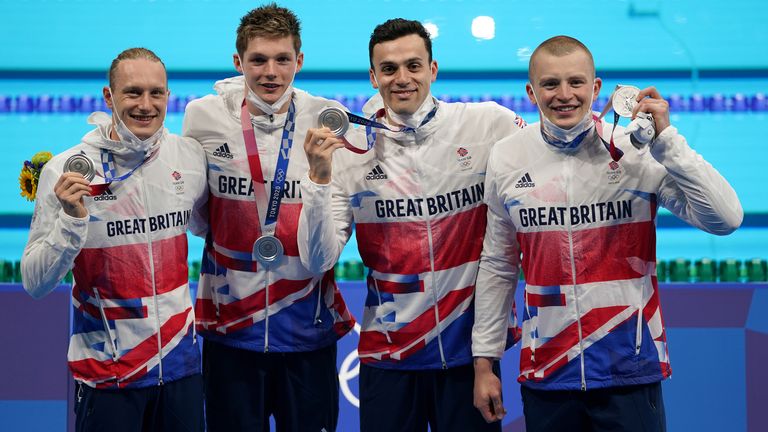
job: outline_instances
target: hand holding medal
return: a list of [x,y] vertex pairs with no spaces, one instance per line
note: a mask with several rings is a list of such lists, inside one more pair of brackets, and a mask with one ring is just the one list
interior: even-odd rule
[[[630,140],[634,146],[638,149],[651,142],[655,136],[655,130],[653,118],[650,114],[643,112],[637,112],[634,120],[632,120],[625,130],[625,134],[631,134]],[[632,118],[639,103],[637,99],[640,93],[640,89],[634,86],[630,86],[618,85],[611,97],[611,104],[615,113],[621,117]]]

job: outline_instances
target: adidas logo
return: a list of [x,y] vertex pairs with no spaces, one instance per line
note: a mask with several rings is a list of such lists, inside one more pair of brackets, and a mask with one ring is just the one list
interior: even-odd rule
[[380,166],[381,165],[376,165],[376,167],[367,174],[365,178],[367,180],[381,180],[386,179],[388,178],[386,174],[385,174]]
[[518,181],[515,186],[515,188],[526,188],[535,187],[535,183],[533,182],[531,177],[529,173],[525,173]]
[[117,198],[109,188],[106,188],[100,195],[93,197],[94,202],[95,201],[109,201],[116,200]]
[[230,151],[228,144],[229,143],[224,143],[223,145],[218,148],[213,152],[213,156],[231,159],[233,159],[233,155]]

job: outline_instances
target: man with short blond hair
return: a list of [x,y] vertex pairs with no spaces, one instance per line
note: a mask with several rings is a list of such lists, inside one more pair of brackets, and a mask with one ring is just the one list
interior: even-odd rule
[[109,86],[103,87],[103,96],[113,115],[93,113],[88,120],[97,127],[84,136],[81,143],[49,160],[41,173],[36,207],[21,265],[24,288],[35,298],[51,292],[71,267],[74,277],[72,292],[72,331],[68,355],[69,365],[76,383],[75,398],[76,430],[80,432],[122,431],[133,432],[203,431],[203,399],[199,349],[194,328],[194,316],[188,283],[186,227],[199,236],[205,233],[204,207],[207,197],[205,156],[196,141],[171,134],[163,127],[169,94],[165,66],[153,52],[143,48],[131,48],[119,54],[109,69]]
[[[626,128],[605,123],[590,110],[603,84],[595,75],[593,56],[579,40],[559,35],[542,43],[533,53],[529,67],[528,97],[539,109],[541,121],[496,144],[489,157],[485,199],[488,206],[488,220],[478,276],[472,348],[476,359],[500,358],[520,266],[524,271],[526,282],[519,378],[527,432],[576,431],[661,432],[667,430],[660,382],[671,375],[656,276],[655,221],[659,205],[696,227],[719,236],[729,234],[741,224],[743,212],[736,193],[722,176],[694,150],[670,123],[669,106],[653,86],[639,91],[628,103],[634,106],[630,115],[651,114],[655,133],[647,145],[629,136]],[[476,369],[475,398],[480,406],[502,406],[499,382],[492,374]]]

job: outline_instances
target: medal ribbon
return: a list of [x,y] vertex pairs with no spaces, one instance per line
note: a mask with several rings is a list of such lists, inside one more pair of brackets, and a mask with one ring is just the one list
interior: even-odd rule
[[609,144],[601,135],[602,127],[602,122],[601,117],[593,116],[595,123],[596,127],[596,131],[598,136],[605,147],[609,152],[613,161],[618,162],[623,156],[623,151],[615,146],[614,139],[614,132],[617,125],[620,116],[614,112],[614,121],[610,136],[610,140]]
[[277,219],[285,185],[295,127],[295,106],[293,100],[291,100],[283,130],[280,148],[275,170],[274,177],[268,197],[266,193],[266,187],[253,126],[250,120],[250,114],[244,99],[241,108],[241,123],[248,161],[253,183],[254,195],[257,207],[257,217],[264,215],[264,222],[261,227],[263,235],[275,235]]
[[[383,124],[375,120],[385,115],[385,109],[382,108],[372,115],[370,119],[347,112],[345,112],[350,122],[356,124],[365,126],[366,130],[366,134],[367,148],[364,150],[353,146],[345,141],[345,148],[357,154],[362,154],[369,151],[374,147],[376,140],[376,133],[373,128],[389,130],[388,131],[405,133],[410,132],[415,132],[417,128],[408,127],[404,127],[398,130],[394,130]],[[433,108],[425,117],[418,127],[422,127],[432,119],[436,113],[438,105],[436,103]]]
[[96,185],[91,185],[91,196],[101,195],[112,183],[126,180],[137,170],[147,162],[154,154],[154,152],[149,154],[137,165],[126,173],[116,177],[116,167],[113,154],[102,147],[100,150],[105,183]]

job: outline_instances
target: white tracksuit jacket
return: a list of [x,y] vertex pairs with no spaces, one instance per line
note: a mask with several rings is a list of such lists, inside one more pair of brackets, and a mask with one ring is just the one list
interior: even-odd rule
[[[453,367],[471,362],[470,342],[475,281],[485,227],[486,209],[483,203],[485,171],[491,145],[502,138],[517,132],[524,121],[512,112],[494,103],[439,103],[434,118],[414,132],[379,132],[375,146],[366,154],[356,154],[341,148],[335,152],[331,186],[313,184],[306,175],[302,185],[304,201],[299,228],[299,245],[302,259],[308,267],[318,270],[332,268],[351,233],[353,222],[362,262],[369,270],[367,281],[368,290],[358,351],[362,363],[383,368],[420,370]],[[364,128],[357,128],[347,139],[359,141],[357,147],[365,147]]]
[[[74,272],[74,284],[72,288],[73,320],[68,359],[75,380],[99,388],[146,387],[200,373],[200,357],[194,330],[194,316],[188,284],[187,248],[186,230],[188,226],[199,236],[205,233],[204,207],[207,196],[205,156],[196,142],[166,133],[155,146],[151,157],[126,180],[112,183],[99,195],[83,198],[89,215],[82,219],[66,215],[52,190],[62,173],[64,163],[71,155],[83,153],[93,161],[98,175],[92,184],[104,183],[100,149],[120,149],[122,144],[108,138],[109,125],[107,120],[85,136],[80,144],[52,158],[41,173],[35,210],[21,265],[24,288],[35,298],[51,292],[71,268]],[[144,160],[143,153],[129,153],[123,156],[115,155],[116,175],[123,175]]]
[[[303,147],[307,128],[316,127],[318,113],[327,106],[342,107],[338,103],[295,89],[293,99],[296,108],[294,137],[275,234],[284,246],[284,257],[267,269],[252,259],[253,244],[262,233],[253,190],[252,179],[240,120],[244,91],[243,76],[218,81],[214,87],[217,93],[191,102],[186,109],[183,134],[199,141],[208,157],[210,230],[203,257],[196,307],[198,329],[203,337],[230,346],[253,351],[272,352],[300,352],[313,351],[330,345],[353,328],[354,322],[336,285],[332,271],[314,272],[304,267],[300,261],[296,239],[297,226],[302,203],[300,180],[309,167]],[[251,116],[264,178],[268,186],[272,184],[286,116],[285,112],[272,116]]]
[[[562,150],[544,142],[538,122],[495,146],[490,157],[486,187],[486,201],[489,207],[488,224],[477,283],[476,322],[473,334],[473,351],[476,356],[501,357],[505,325],[517,280],[517,269],[521,260],[526,281],[519,382],[533,388],[559,390],[587,389],[657,382],[671,375],[656,276],[656,210],[660,205],[697,228],[719,235],[729,234],[740,225],[744,213],[733,189],[716,170],[691,148],[672,125],[658,135],[651,149],[636,150],[619,126],[614,134],[617,145],[625,155],[616,163],[593,130],[576,149]],[[609,141],[611,124],[602,124],[602,136]]]

